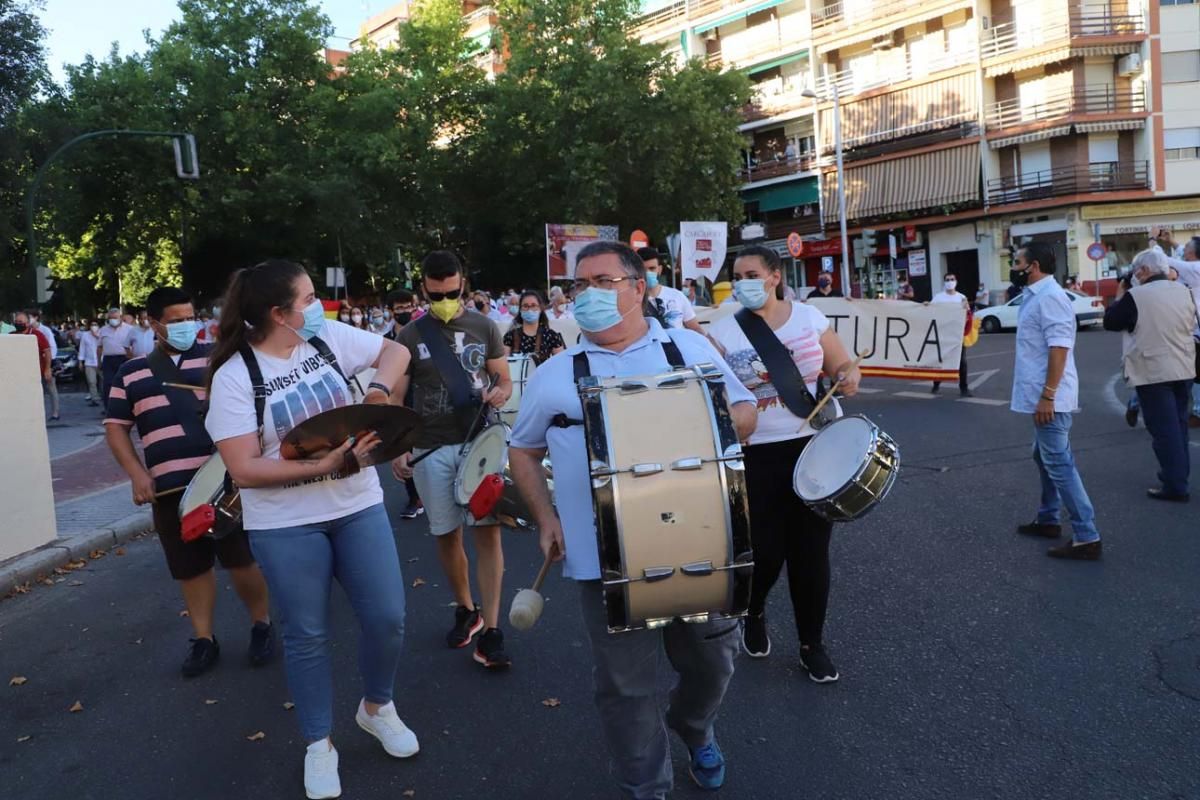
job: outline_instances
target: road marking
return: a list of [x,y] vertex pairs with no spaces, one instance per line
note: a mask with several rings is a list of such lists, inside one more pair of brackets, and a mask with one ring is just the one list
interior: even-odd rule
[[972,354],[970,359],[972,362],[981,358],[985,358],[1003,355],[1011,355],[1015,354],[1015,349],[1010,351],[1001,351],[986,353]]
[[863,394],[870,394],[881,393],[885,391],[885,389],[861,387],[861,385],[858,389],[858,393]]
[[981,398],[973,398],[967,397],[965,398],[958,398],[956,402],[961,402],[981,405],[994,406],[1005,406],[1009,405],[1010,401]]
[[895,392],[894,396],[904,397],[917,399],[930,400],[935,399],[936,395],[929,393],[907,392]]
[[999,369],[991,369],[982,371],[974,375],[968,384],[968,388],[973,391],[1000,371]]

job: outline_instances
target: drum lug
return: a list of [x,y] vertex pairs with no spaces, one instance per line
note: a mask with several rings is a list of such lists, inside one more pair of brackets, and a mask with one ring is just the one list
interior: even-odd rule
[[703,466],[704,459],[697,457],[689,457],[676,460],[670,464],[670,469],[680,471],[700,470]]
[[703,624],[710,621],[710,612],[701,612],[698,613],[686,615],[682,615],[678,618],[683,622],[689,624]]
[[657,474],[662,472],[663,468],[661,463],[643,463],[633,465],[629,471],[636,477],[642,477]]
[[680,570],[684,575],[697,577],[710,576],[714,571],[713,561],[709,560],[681,565]]
[[672,577],[675,573],[675,567],[664,566],[666,567],[650,567],[644,568],[642,577],[632,577],[610,578],[601,581],[604,586],[610,586],[625,585],[638,582],[645,582],[650,583],[657,582]]
[[625,395],[639,393],[649,391],[650,387],[645,381],[625,381],[619,385],[618,390],[620,394]]
[[675,375],[659,380],[657,384],[657,389],[667,389],[682,388],[686,386],[687,382],[687,378],[683,375]]

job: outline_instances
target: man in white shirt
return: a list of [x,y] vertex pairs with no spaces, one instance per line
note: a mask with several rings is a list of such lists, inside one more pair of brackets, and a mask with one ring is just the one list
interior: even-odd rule
[[[968,299],[956,290],[957,284],[956,274],[947,272],[945,276],[943,290],[932,298],[931,303],[957,303],[969,312],[970,308]],[[973,395],[968,386],[968,370],[965,358],[965,347],[960,347],[959,379],[960,395],[964,397],[972,397]],[[936,394],[940,388],[941,382],[934,381],[931,392]]]
[[134,327],[123,320],[121,309],[113,306],[107,313],[105,327],[100,331],[99,353],[103,384],[102,391],[104,404],[106,408],[110,389],[122,364],[132,356]]
[[154,349],[156,342],[155,334],[151,326],[146,311],[141,311],[138,316],[138,326],[134,332],[132,343],[132,354],[134,358],[146,356]]
[[98,322],[92,322],[90,326],[86,328],[82,326],[78,338],[78,361],[85,374],[88,390],[88,405],[96,407],[100,398],[98,385],[99,369],[99,363],[98,352],[100,340],[99,336],[100,328]]
[[[29,313],[29,322],[31,327],[45,337],[49,344],[51,363],[58,357],[58,346],[56,333],[50,326],[42,323],[40,310],[33,309]],[[43,381],[44,390],[51,400],[51,420],[57,420],[59,416],[59,399],[57,387],[57,379],[52,373],[49,379]]]
[[658,260],[658,251],[648,246],[637,250],[645,266],[646,274],[646,299],[659,315],[664,327],[675,328],[687,328],[701,334],[705,333],[697,321],[694,308],[686,296],[678,290],[664,285],[659,282],[662,269]]

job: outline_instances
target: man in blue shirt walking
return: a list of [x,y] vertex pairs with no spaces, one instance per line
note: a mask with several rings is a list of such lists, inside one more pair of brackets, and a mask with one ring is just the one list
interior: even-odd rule
[[1052,539],[1061,536],[1060,511],[1065,504],[1074,533],[1070,542],[1048,549],[1049,557],[1098,561],[1102,552],[1101,538],[1094,521],[1095,513],[1073,459],[1069,438],[1073,413],[1078,407],[1078,378],[1072,352],[1075,343],[1076,321],[1070,298],[1054,279],[1055,259],[1051,246],[1035,241],[1019,249],[1011,276],[1014,286],[1026,286],[1018,318],[1011,411],[1034,416],[1033,458],[1039,469],[1042,491],[1037,517],[1032,523],[1018,526],[1018,533]]

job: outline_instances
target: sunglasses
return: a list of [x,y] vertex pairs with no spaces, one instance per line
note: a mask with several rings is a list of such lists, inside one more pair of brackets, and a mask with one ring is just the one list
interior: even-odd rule
[[440,301],[446,299],[456,300],[460,298],[462,294],[462,288],[461,288],[444,292],[436,292],[426,289],[425,293],[432,302]]

